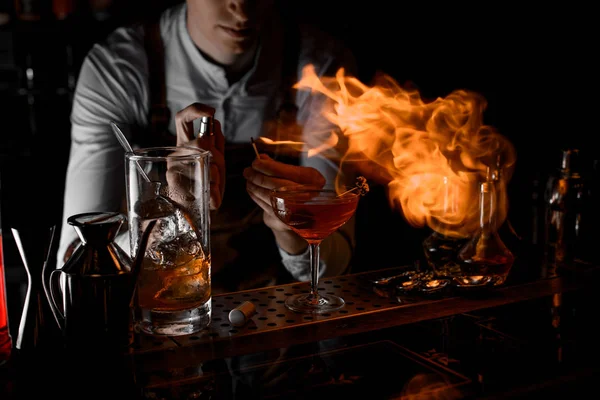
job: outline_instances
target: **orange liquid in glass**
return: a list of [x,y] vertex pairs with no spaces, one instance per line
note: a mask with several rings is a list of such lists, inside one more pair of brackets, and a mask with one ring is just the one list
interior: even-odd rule
[[337,198],[335,192],[329,192],[322,194],[312,196],[303,192],[288,192],[277,196],[278,205],[277,214],[282,221],[288,225],[297,233],[302,237],[309,242],[320,242],[349,220],[355,212],[360,196],[354,195],[350,195]]
[[146,309],[152,309],[158,311],[176,311],[201,306],[211,298],[211,290],[209,283],[210,261],[197,256],[186,263],[170,269],[161,267],[154,264],[145,257],[138,281],[138,298],[139,306]]

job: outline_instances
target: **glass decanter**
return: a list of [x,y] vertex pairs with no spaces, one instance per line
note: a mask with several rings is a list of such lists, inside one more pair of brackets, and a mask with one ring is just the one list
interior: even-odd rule
[[504,283],[516,258],[505,244],[498,233],[498,214],[500,210],[498,206],[497,179],[489,178],[480,184],[479,199],[479,228],[473,236],[459,252],[457,257],[460,267],[460,275],[455,277],[455,284],[460,287],[477,287],[491,285],[496,286]]

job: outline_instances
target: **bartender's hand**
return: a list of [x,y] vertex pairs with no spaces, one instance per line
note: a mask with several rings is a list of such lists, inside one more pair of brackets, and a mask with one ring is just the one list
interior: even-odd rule
[[[210,206],[211,210],[215,210],[219,208],[221,204],[225,188],[225,165],[224,152],[225,140],[221,129],[220,122],[214,118],[215,109],[200,103],[194,103],[176,113],[175,121],[177,137],[177,146],[194,146],[211,152],[212,156],[210,168]],[[193,121],[204,116],[209,116],[214,119],[213,135],[204,134],[200,137],[196,137],[197,132],[194,132]]]
[[246,168],[243,173],[246,180],[246,189],[253,201],[262,208],[264,222],[273,232],[279,247],[290,254],[301,254],[307,249],[307,242],[294,232],[276,216],[271,206],[269,194],[271,190],[278,187],[289,185],[307,184],[319,187],[323,187],[326,181],[322,174],[315,168],[290,165],[273,160],[267,154],[261,154],[259,159],[254,160],[251,166]]

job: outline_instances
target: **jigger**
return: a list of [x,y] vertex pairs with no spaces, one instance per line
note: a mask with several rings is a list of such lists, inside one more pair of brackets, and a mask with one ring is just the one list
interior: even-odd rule
[[[51,226],[46,237],[40,234],[39,229],[30,227],[24,228],[11,228],[12,233],[25,268],[27,273],[28,280],[26,293],[19,325],[17,339],[15,345],[16,349],[23,351],[29,351],[47,344],[52,337],[59,337],[59,330],[49,321],[52,317],[51,310],[45,294],[45,275],[50,273],[49,259],[53,251],[55,240],[55,226]],[[45,238],[41,243],[40,238]]]

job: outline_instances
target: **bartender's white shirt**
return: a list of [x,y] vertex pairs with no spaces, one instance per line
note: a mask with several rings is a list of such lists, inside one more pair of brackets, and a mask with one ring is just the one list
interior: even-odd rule
[[[66,175],[63,216],[57,266],[61,268],[68,245],[76,238],[76,231],[65,222],[69,216],[84,212],[121,210],[125,191],[124,152],[110,128],[109,121],[116,121],[126,135],[131,136],[132,127],[147,127],[150,103],[148,79],[148,62],[144,47],[143,26],[118,28],[106,40],[93,46],[84,61],[79,76],[71,116],[72,125],[70,157]],[[215,118],[221,122],[226,139],[234,143],[248,143],[251,137],[257,138],[265,134],[265,121],[274,121],[281,99],[283,31],[281,21],[276,20],[267,27],[252,69],[237,82],[229,85],[224,69],[208,61],[195,46],[186,29],[186,4],[182,3],[164,12],[161,17],[160,28],[165,50],[166,92],[167,104],[171,111],[170,132],[175,134],[174,117],[176,112],[197,101],[216,108]],[[348,75],[355,75],[355,62],[351,55],[339,42],[312,27],[304,26],[301,31],[297,76],[301,76],[304,65],[313,64],[318,76],[333,76],[342,65]],[[342,228],[345,234],[335,233],[322,243],[320,276],[339,275],[347,270],[354,246],[354,219]],[[305,91],[298,91],[295,100],[299,108],[298,121],[304,128],[304,141],[309,142],[316,137],[314,130],[326,124],[322,114],[311,112],[311,107],[320,102]],[[280,249],[283,264],[296,280],[310,280],[309,254],[291,255]],[[322,158],[313,157],[305,160],[303,164],[317,167],[330,183],[335,177],[338,169]],[[127,232],[121,232],[116,241],[125,251],[129,252],[129,240]]]

